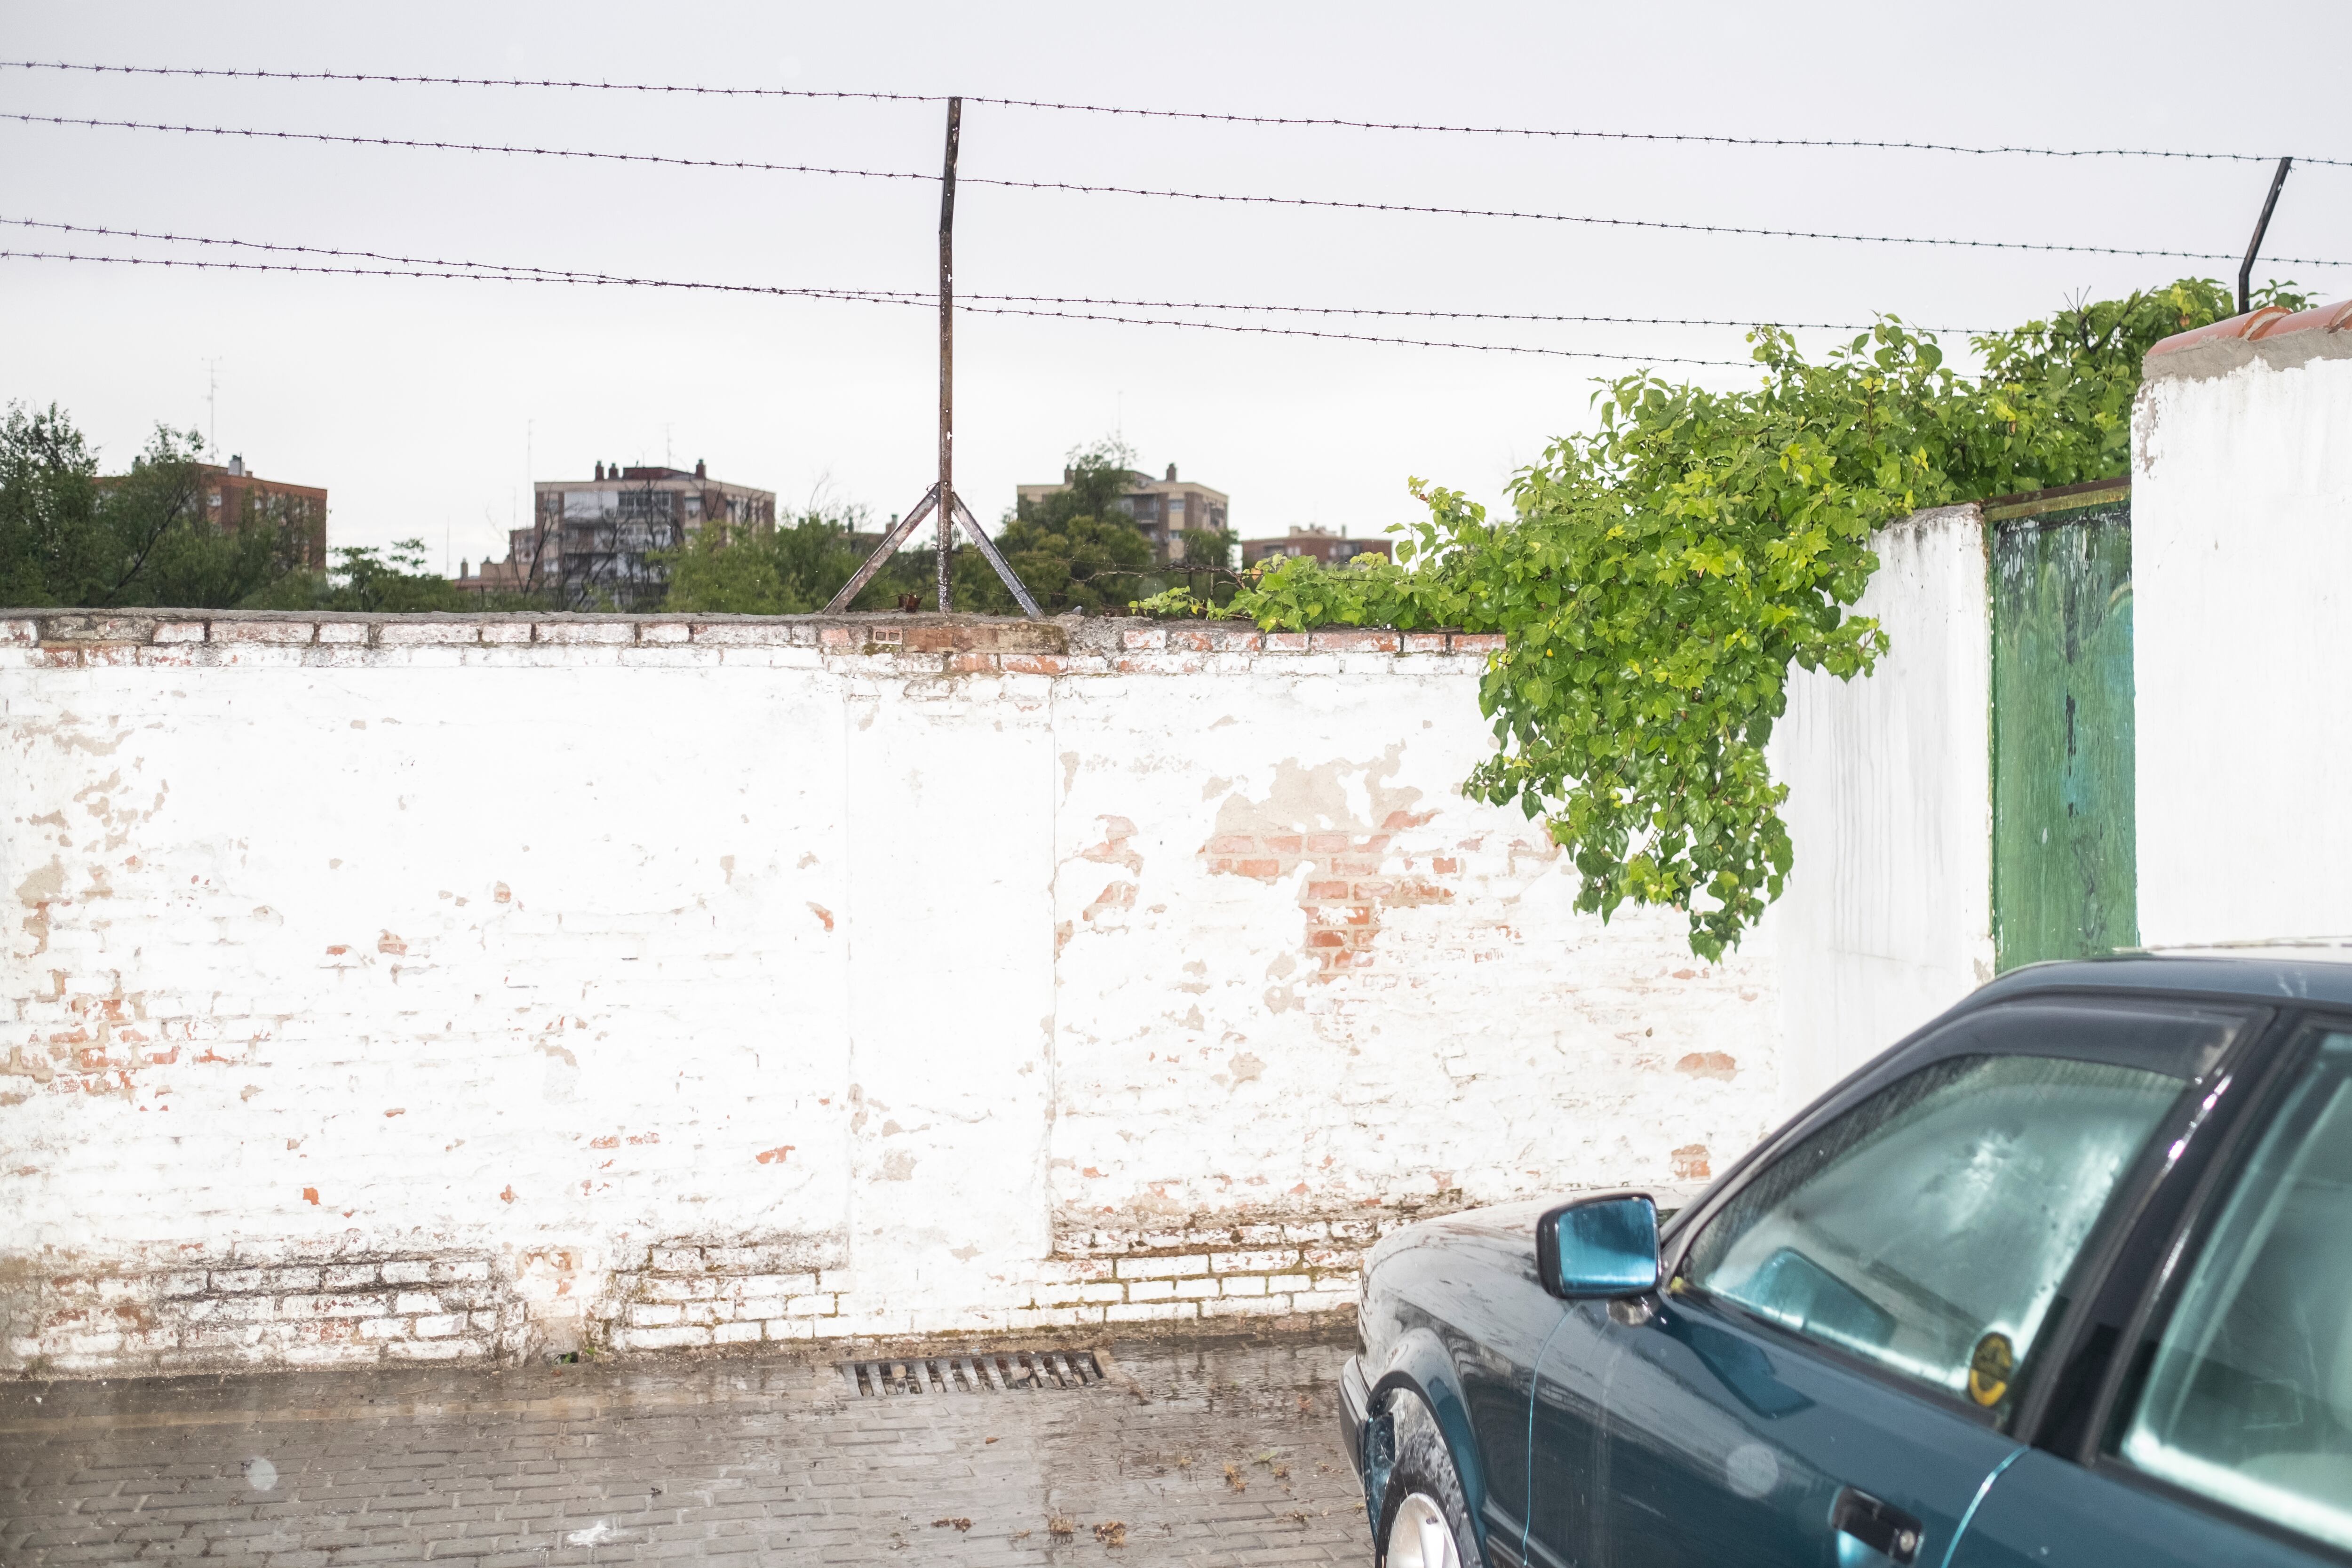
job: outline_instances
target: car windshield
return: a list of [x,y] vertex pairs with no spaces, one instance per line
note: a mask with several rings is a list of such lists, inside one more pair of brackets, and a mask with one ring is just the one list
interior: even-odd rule
[[1797,1331],[1990,1407],[2002,1400],[2013,1368],[2028,1352],[2076,1255],[2122,1174],[2184,1088],[2174,1077],[2108,1063],[2006,1055],[1948,1058],[1894,1084],[1780,1160],[1735,1199],[1698,1238],[1684,1273],[1686,1282]]

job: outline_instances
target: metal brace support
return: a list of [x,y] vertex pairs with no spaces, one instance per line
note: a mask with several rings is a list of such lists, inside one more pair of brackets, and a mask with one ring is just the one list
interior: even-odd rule
[[1009,563],[999,552],[992,540],[958,495],[953,498],[954,512],[962,526],[969,531],[973,542],[1030,619],[1043,618],[1040,608]]
[[827,604],[824,613],[830,616],[844,613],[883,565],[929,513],[937,502],[938,489],[935,484],[927,492],[918,506],[903,517],[888,533],[859,569]]

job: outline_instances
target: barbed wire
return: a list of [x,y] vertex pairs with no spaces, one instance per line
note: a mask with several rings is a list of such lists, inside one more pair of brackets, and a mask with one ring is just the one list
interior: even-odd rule
[[[2277,154],[2111,147],[2066,149],[2012,144],[1988,145],[1861,138],[1809,138],[1454,124],[1328,117],[1252,114],[1197,110],[1148,108],[976,95],[621,82],[556,79],[488,78],[389,73],[274,70],[253,68],[131,66],[63,61],[0,60],[0,68],[54,71],[198,78],[633,92],[645,94],[936,103],[959,95],[964,102],[1039,110],[1283,127],[1348,129],[1376,132],[1780,148],[1921,152],[1971,156],[2023,156],[2057,159],[2105,158],[2258,163],[2274,163]],[[2352,168],[2352,160],[2296,156],[2296,163]]]
[[[1427,310],[1359,306],[1320,306],[1006,293],[973,290],[959,293],[958,300],[1139,309],[1549,323],[1752,328],[1772,325],[1790,330],[1867,331],[1873,323],[1790,321],[1759,319],[1666,318],[1621,315]],[[378,251],[181,234],[0,216],[0,224],[57,232],[382,261],[407,265],[541,275],[558,279],[771,292],[794,292],[771,286],[671,283],[666,280],[631,279],[580,269],[410,256]],[[853,294],[862,297],[936,300],[936,290],[818,289],[806,291],[822,296]],[[1988,329],[1925,325],[1919,331],[1982,336]]]
[[[1924,237],[1879,236],[1740,226],[1325,198],[1192,192],[1171,189],[959,174],[958,184],[1097,195],[1112,195],[1238,205],[1537,221],[1633,230],[1802,239],[1831,242],[2236,262],[2238,255],[2159,248]],[[253,139],[576,159],[738,171],[808,174],[894,181],[936,182],[937,174],[818,165],[486,143],[37,115],[12,111],[0,118],[32,124],[122,129]],[[2270,258],[2273,265],[2339,267],[2352,264],[2321,258]]]
[[[936,296],[853,289],[710,283],[587,273],[393,266],[347,267],[287,262],[261,262],[192,258],[110,256],[72,252],[0,248],[0,259],[26,259],[209,270],[457,279],[496,282],[635,287],[716,291],[928,307],[936,303]],[[1627,363],[1748,368],[1754,361],[1634,353],[1420,339],[1342,331],[969,303],[959,300],[957,309],[981,314],[1081,321],[1359,342]]]

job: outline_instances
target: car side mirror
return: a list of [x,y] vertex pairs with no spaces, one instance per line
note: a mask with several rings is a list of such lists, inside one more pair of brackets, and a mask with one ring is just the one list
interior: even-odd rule
[[1584,1198],[1546,1213],[1536,1225],[1539,1279],[1548,1292],[1566,1300],[1611,1299],[1638,1295],[1656,1289],[1660,1271],[1657,1209],[1649,1194],[1607,1194]]

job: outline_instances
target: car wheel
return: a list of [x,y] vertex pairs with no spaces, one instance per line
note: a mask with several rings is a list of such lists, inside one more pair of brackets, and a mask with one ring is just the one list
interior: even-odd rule
[[1485,1568],[1458,1475],[1435,1420],[1419,1399],[1402,1394],[1392,1400],[1388,1414],[1393,1428],[1396,1458],[1383,1493],[1381,1518],[1376,1538],[1380,1568]]

